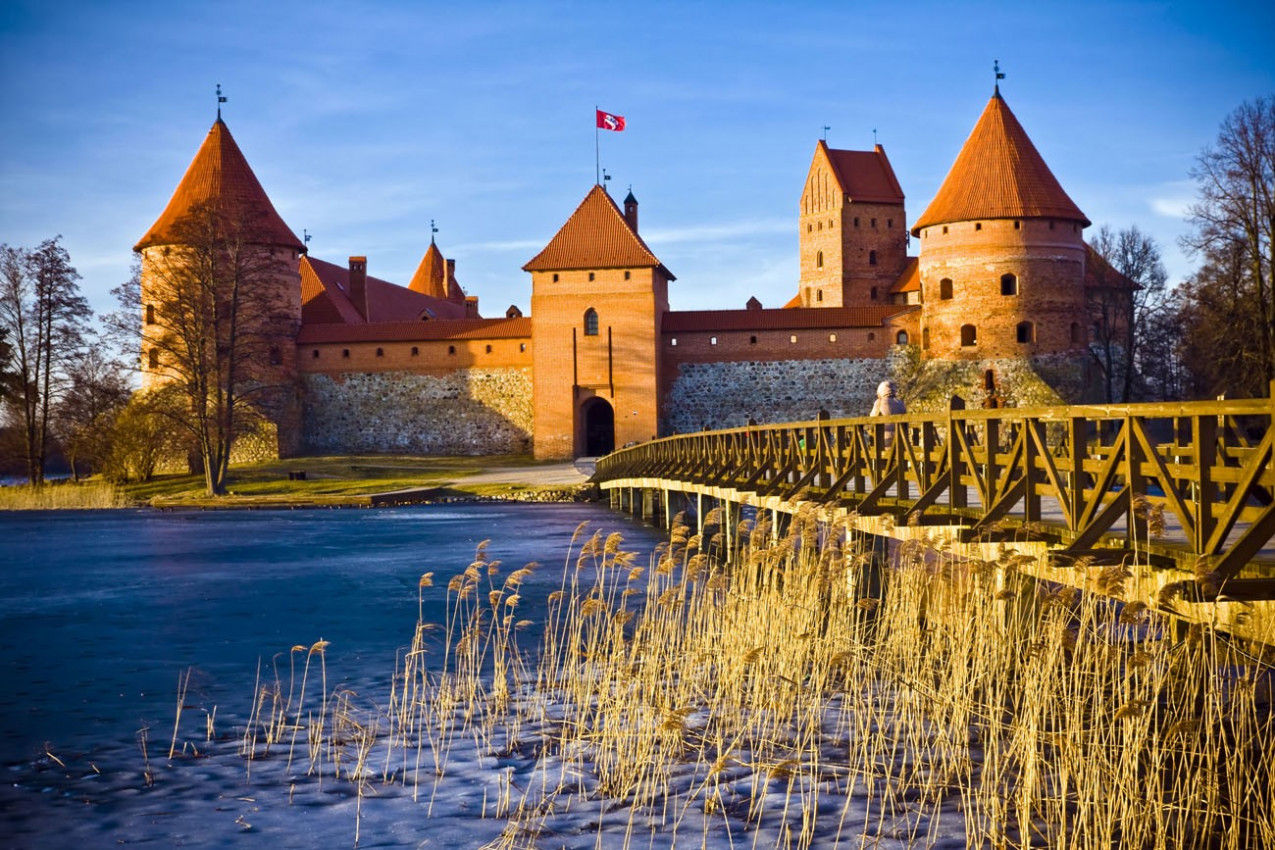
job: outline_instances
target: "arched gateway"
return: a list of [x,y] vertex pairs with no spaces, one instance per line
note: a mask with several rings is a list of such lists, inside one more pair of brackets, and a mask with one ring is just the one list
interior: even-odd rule
[[614,411],[611,405],[604,399],[595,397],[585,402],[581,409],[584,426],[584,438],[583,447],[585,456],[596,457],[608,454],[615,449],[615,432]]

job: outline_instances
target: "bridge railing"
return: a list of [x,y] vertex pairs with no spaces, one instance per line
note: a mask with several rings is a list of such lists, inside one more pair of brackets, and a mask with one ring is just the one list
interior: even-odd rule
[[850,507],[862,514],[893,513],[905,521],[962,525],[971,536],[1008,524],[1055,535],[1073,557],[1109,552],[1113,540],[1192,563],[1207,594],[1225,585],[1229,599],[1244,593],[1275,597],[1275,581],[1236,582],[1242,568],[1270,554],[1264,551],[1275,536],[1275,466],[1271,400],[1241,401],[993,409],[815,421],[708,431],[664,438],[620,450],[599,460],[595,480],[669,479],[769,496]]

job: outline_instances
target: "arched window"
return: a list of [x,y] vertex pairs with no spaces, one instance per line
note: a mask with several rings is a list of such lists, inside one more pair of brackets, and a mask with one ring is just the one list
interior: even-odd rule
[[877,251],[873,250],[869,252],[869,265],[873,266],[877,265]]
[[1081,341],[1081,325],[1077,322],[1072,322],[1070,328],[1070,341],[1074,344],[1079,344]]
[[584,314],[584,334],[590,336],[598,335],[599,331],[599,324],[598,315],[595,309],[589,307]]
[[1018,343],[1025,344],[1034,342],[1034,324],[1028,321],[1024,321],[1019,323],[1016,327],[1016,338]]
[[150,369],[156,369],[159,365],[159,353],[158,349],[153,348],[148,351],[148,365]]
[[970,323],[962,326],[960,330],[961,346],[966,347],[977,345],[977,340],[976,327]]
[[824,260],[823,251],[818,251],[816,258],[816,268],[822,269],[824,264]]
[[953,281],[949,278],[943,278],[940,282],[940,292],[939,294],[940,300],[949,300],[953,298]]
[[908,344],[909,340],[908,333],[904,330],[900,330],[896,336],[896,344],[900,345],[904,345]]
[[1014,274],[1005,274],[1001,276],[1001,294],[1005,296],[1013,296],[1018,294],[1018,280]]

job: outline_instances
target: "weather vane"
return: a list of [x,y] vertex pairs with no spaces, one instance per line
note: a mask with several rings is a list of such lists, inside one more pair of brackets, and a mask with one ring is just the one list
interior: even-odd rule
[[220,82],[216,86],[216,93],[218,106],[217,109],[217,116],[220,121],[221,118],[221,104],[227,102],[227,98],[222,93]]
[[604,184],[611,180],[611,176],[607,173],[606,169],[602,169],[602,177]]
[[874,148],[877,144],[877,129],[873,128],[873,136]]
[[434,235],[438,233],[439,231],[435,224],[435,220],[431,219],[430,225],[431,239],[431,244],[435,243]]
[[308,245],[312,238],[312,234],[309,234],[307,229],[303,228],[303,243],[308,249]]
[[823,139],[826,143],[828,131],[831,129],[830,125],[823,125]]
[[994,73],[995,77],[994,94],[999,96],[999,81],[1005,78],[1005,74],[999,69],[999,60],[994,60]]

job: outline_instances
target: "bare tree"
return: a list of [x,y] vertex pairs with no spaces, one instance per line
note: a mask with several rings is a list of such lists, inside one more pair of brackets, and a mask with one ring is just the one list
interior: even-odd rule
[[1154,317],[1164,308],[1167,277],[1157,243],[1134,226],[1117,231],[1104,224],[1089,243],[1101,260],[1091,272],[1099,285],[1092,292],[1091,308],[1098,318],[1094,352],[1104,371],[1107,401],[1130,401],[1140,394],[1137,378],[1143,365],[1143,343]]
[[56,410],[56,431],[74,477],[78,481],[81,464],[87,464],[94,472],[100,472],[111,454],[111,441],[116,416],[129,400],[131,390],[126,370],[101,340],[94,338],[67,366],[69,384]]
[[[224,494],[232,448],[236,439],[259,425],[262,416],[287,405],[292,392],[284,362],[290,352],[297,319],[289,308],[288,293],[279,284],[287,270],[288,253],[255,243],[253,223],[230,216],[212,203],[197,204],[171,229],[170,244],[145,256],[145,269],[114,291],[123,309],[107,320],[118,331],[123,323],[133,327],[146,366],[151,407],[187,432],[203,468],[208,494]],[[146,304],[142,299],[142,273],[147,279]]]
[[22,432],[28,479],[32,485],[41,485],[44,480],[46,460],[50,446],[53,412],[69,381],[67,366],[80,350],[85,324],[91,315],[88,303],[79,292],[77,271],[71,266],[69,255],[57,237],[42,243],[34,250],[0,245],[0,324],[13,339],[13,368],[16,373],[16,387],[9,405]]
[[[1183,241],[1185,246],[1203,256],[1206,264],[1193,282],[1193,304],[1200,313],[1194,326],[1218,337],[1237,367],[1256,369],[1256,376],[1233,375],[1239,382],[1255,376],[1259,394],[1267,394],[1275,375],[1275,164],[1275,95],[1241,105],[1222,122],[1216,143],[1200,155],[1191,174],[1198,186],[1198,198],[1188,214],[1195,231]],[[1228,328],[1218,324],[1228,317],[1242,320]]]

